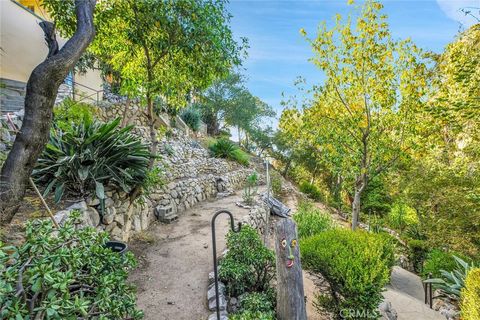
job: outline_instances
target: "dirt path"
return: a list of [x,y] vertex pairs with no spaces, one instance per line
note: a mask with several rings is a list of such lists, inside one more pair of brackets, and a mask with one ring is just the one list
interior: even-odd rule
[[[205,320],[212,312],[208,311],[206,303],[206,291],[208,279],[208,275],[213,269],[210,222],[214,212],[221,209],[226,209],[232,212],[236,221],[240,221],[242,217],[248,214],[249,210],[236,206],[235,202],[242,201],[241,190],[236,194],[228,197],[200,203],[193,208],[181,214],[179,220],[169,225],[159,224],[152,226],[148,233],[140,236],[140,240],[133,241],[129,246],[139,261],[139,267],[130,274],[130,281],[137,286],[138,292],[137,299],[139,308],[145,311],[145,320]],[[304,285],[307,298],[308,320],[323,320],[328,318],[320,316],[313,306],[314,296],[318,291],[314,276],[304,271]],[[217,218],[217,251],[221,252],[225,246],[225,235],[228,229],[228,221],[226,216]],[[286,195],[284,201],[294,212],[297,206],[296,195],[292,193]],[[261,187],[259,192],[263,192],[265,187]],[[270,245],[273,240],[269,239]]]
[[[204,320],[212,313],[208,311],[206,304],[206,291],[208,279],[208,273],[213,270],[210,223],[213,213],[220,209],[226,209],[231,211],[238,222],[249,210],[235,206],[235,202],[242,200],[241,191],[234,195],[213,201],[202,202],[179,216],[179,220],[169,225],[157,224],[150,229],[148,233],[152,236],[151,243],[134,241],[130,246],[139,260],[139,267],[131,274],[130,279],[138,288],[138,305],[145,313],[145,320]],[[219,253],[225,246],[225,236],[227,229],[227,216],[217,218],[217,246]]]

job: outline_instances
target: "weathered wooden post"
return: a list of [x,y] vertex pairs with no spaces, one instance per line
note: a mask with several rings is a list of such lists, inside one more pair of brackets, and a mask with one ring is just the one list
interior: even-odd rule
[[276,223],[275,234],[276,266],[277,274],[277,319],[282,320],[307,320],[304,292],[301,263],[297,238],[297,234],[296,225],[292,219],[288,218],[283,218]]

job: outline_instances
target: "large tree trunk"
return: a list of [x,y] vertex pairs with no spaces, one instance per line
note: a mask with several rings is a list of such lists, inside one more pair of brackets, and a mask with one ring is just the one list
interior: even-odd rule
[[69,72],[74,66],[93,39],[95,34],[93,15],[96,0],[75,0],[77,22],[76,31],[60,51],[55,38],[55,31],[52,23],[48,22],[41,23],[49,49],[49,53],[46,59],[33,70],[27,84],[25,100],[25,113],[21,129],[17,135],[11,150],[2,168],[0,175],[0,224],[9,223],[18,209],[24,196],[27,181],[40,154],[43,150],[48,140],[50,127],[52,119],[52,111],[59,87]]

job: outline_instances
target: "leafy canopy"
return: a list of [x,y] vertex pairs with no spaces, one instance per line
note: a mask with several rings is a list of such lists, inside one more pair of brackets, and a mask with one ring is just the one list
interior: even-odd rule
[[[96,37],[89,50],[119,73],[122,79],[122,91],[131,95],[143,97],[162,95],[169,98],[169,104],[184,103],[184,97],[194,89],[205,87],[220,75],[226,74],[232,66],[240,64],[241,52],[246,44],[245,38],[240,44],[235,41],[229,26],[231,15],[226,11],[226,0],[145,0],[141,1],[119,0],[107,0],[98,2],[95,12]],[[54,19],[58,28],[63,35],[71,35],[74,29],[75,21],[73,0],[44,0],[44,4]]]

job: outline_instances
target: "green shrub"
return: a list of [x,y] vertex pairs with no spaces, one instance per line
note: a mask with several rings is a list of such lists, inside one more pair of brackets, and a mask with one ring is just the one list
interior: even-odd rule
[[280,199],[283,197],[282,182],[282,178],[280,174],[276,171],[272,170],[270,176],[270,181],[272,192],[274,197]]
[[240,149],[235,149],[237,150],[234,150],[230,158],[235,161],[245,166],[248,166],[250,159],[249,155],[247,153]]
[[254,198],[257,193],[258,187],[257,185],[258,181],[258,176],[256,171],[253,172],[253,173],[246,178],[246,181],[243,194],[243,198],[244,202],[250,205],[253,203]]
[[200,129],[201,121],[201,114],[199,110],[193,107],[188,107],[188,108],[183,109],[180,115],[181,119],[195,132],[196,132]]
[[252,293],[247,293],[241,296],[240,303],[240,310],[243,311],[259,312],[264,313],[268,313],[273,311],[275,302],[271,294],[264,293],[258,292],[250,292]]
[[408,254],[409,258],[413,266],[415,272],[420,274],[422,271],[424,262],[430,249],[427,242],[428,241],[416,239],[407,239],[408,250]]
[[316,186],[315,185],[305,181],[303,181],[300,185],[299,187],[300,191],[304,193],[309,197],[314,200],[318,201],[322,200],[322,195],[320,189]]
[[104,186],[110,185],[128,192],[134,187],[142,183],[147,175],[150,155],[148,146],[130,132],[133,127],[118,128],[120,118],[104,124],[98,122],[84,123],[74,126],[68,131],[64,131],[57,127],[52,128],[49,142],[40,157],[32,174],[36,180],[46,186],[44,196],[54,190],[55,196],[55,201],[59,201],[66,191],[75,193],[84,196],[95,190],[96,196],[100,199],[105,199]]
[[148,195],[153,191],[164,185],[165,185],[165,172],[163,168],[157,166],[147,172],[146,176],[142,184],[142,187],[145,194]]
[[224,158],[236,161],[243,165],[248,165],[249,161],[249,156],[243,151],[233,142],[225,138],[221,138],[216,140],[214,139],[210,140],[208,147],[214,157],[220,158]]
[[230,232],[227,236],[227,245],[228,251],[224,258],[220,261],[219,277],[226,285],[229,296],[238,296],[246,292],[258,292],[267,291],[270,287],[270,283],[275,275],[275,256],[273,251],[265,247],[255,229],[245,224],[238,233]]
[[461,296],[461,292],[465,285],[465,281],[469,271],[475,268],[475,264],[467,262],[457,256],[453,256],[457,265],[453,271],[441,270],[441,277],[437,278],[430,279],[423,281],[426,283],[432,283],[435,287],[439,289],[446,295],[447,295],[453,299],[459,300]]
[[450,272],[456,268],[457,264],[454,258],[454,255],[459,257],[464,260],[470,263],[473,261],[465,256],[461,254],[454,252],[446,252],[442,250],[438,249],[434,249],[428,253],[425,262],[424,260],[423,267],[421,273],[422,278],[426,279],[430,273],[433,278],[437,278],[441,276],[441,270],[444,270]]
[[75,220],[79,213],[73,213],[66,223],[57,232],[50,220],[35,220],[27,223],[25,243],[18,247],[7,247],[0,244],[0,319],[114,319],[141,319],[143,314],[136,307],[135,289],[127,282],[128,272],[136,263],[132,253],[126,253],[123,257],[104,246],[109,236],[105,233],[99,233],[93,228],[75,229]]
[[464,320],[476,320],[480,319],[480,268],[476,268],[469,271],[467,277],[465,281],[465,286],[461,293],[461,302],[460,306],[462,318]]
[[419,221],[415,210],[407,205],[400,203],[396,203],[392,206],[387,218],[387,224],[391,227],[402,232],[409,226],[418,225]]
[[92,123],[94,115],[98,114],[98,109],[94,106],[87,103],[81,102],[77,102],[70,98],[66,98],[59,104],[55,106],[53,111],[54,115],[54,120],[57,126],[64,131],[69,131],[73,126],[77,126],[83,123]]
[[320,233],[326,230],[329,230],[335,228],[335,224],[333,220],[329,214],[322,211],[318,208],[315,207],[313,203],[307,202],[301,202],[297,211],[293,216],[293,218],[297,224],[298,236],[300,239],[312,236]]
[[[385,285],[389,282],[390,272],[394,262],[394,249],[391,238],[380,234],[374,234],[361,231],[352,231],[345,229],[333,229],[305,239],[300,239],[300,247],[302,255],[302,262],[305,267],[313,271],[322,273],[330,284],[335,293],[344,298],[332,299],[333,307],[329,311],[338,313],[343,309],[353,309],[371,313],[375,312],[383,298],[381,294]],[[328,308],[326,304],[322,304],[322,308]]]
[[233,151],[238,149],[238,147],[235,143],[228,139],[224,138],[219,138],[221,139],[209,139],[208,142],[208,147],[214,157],[221,158],[231,158],[232,156]]
[[240,313],[229,315],[228,319],[232,320],[275,320],[274,312],[261,312],[245,311]]

